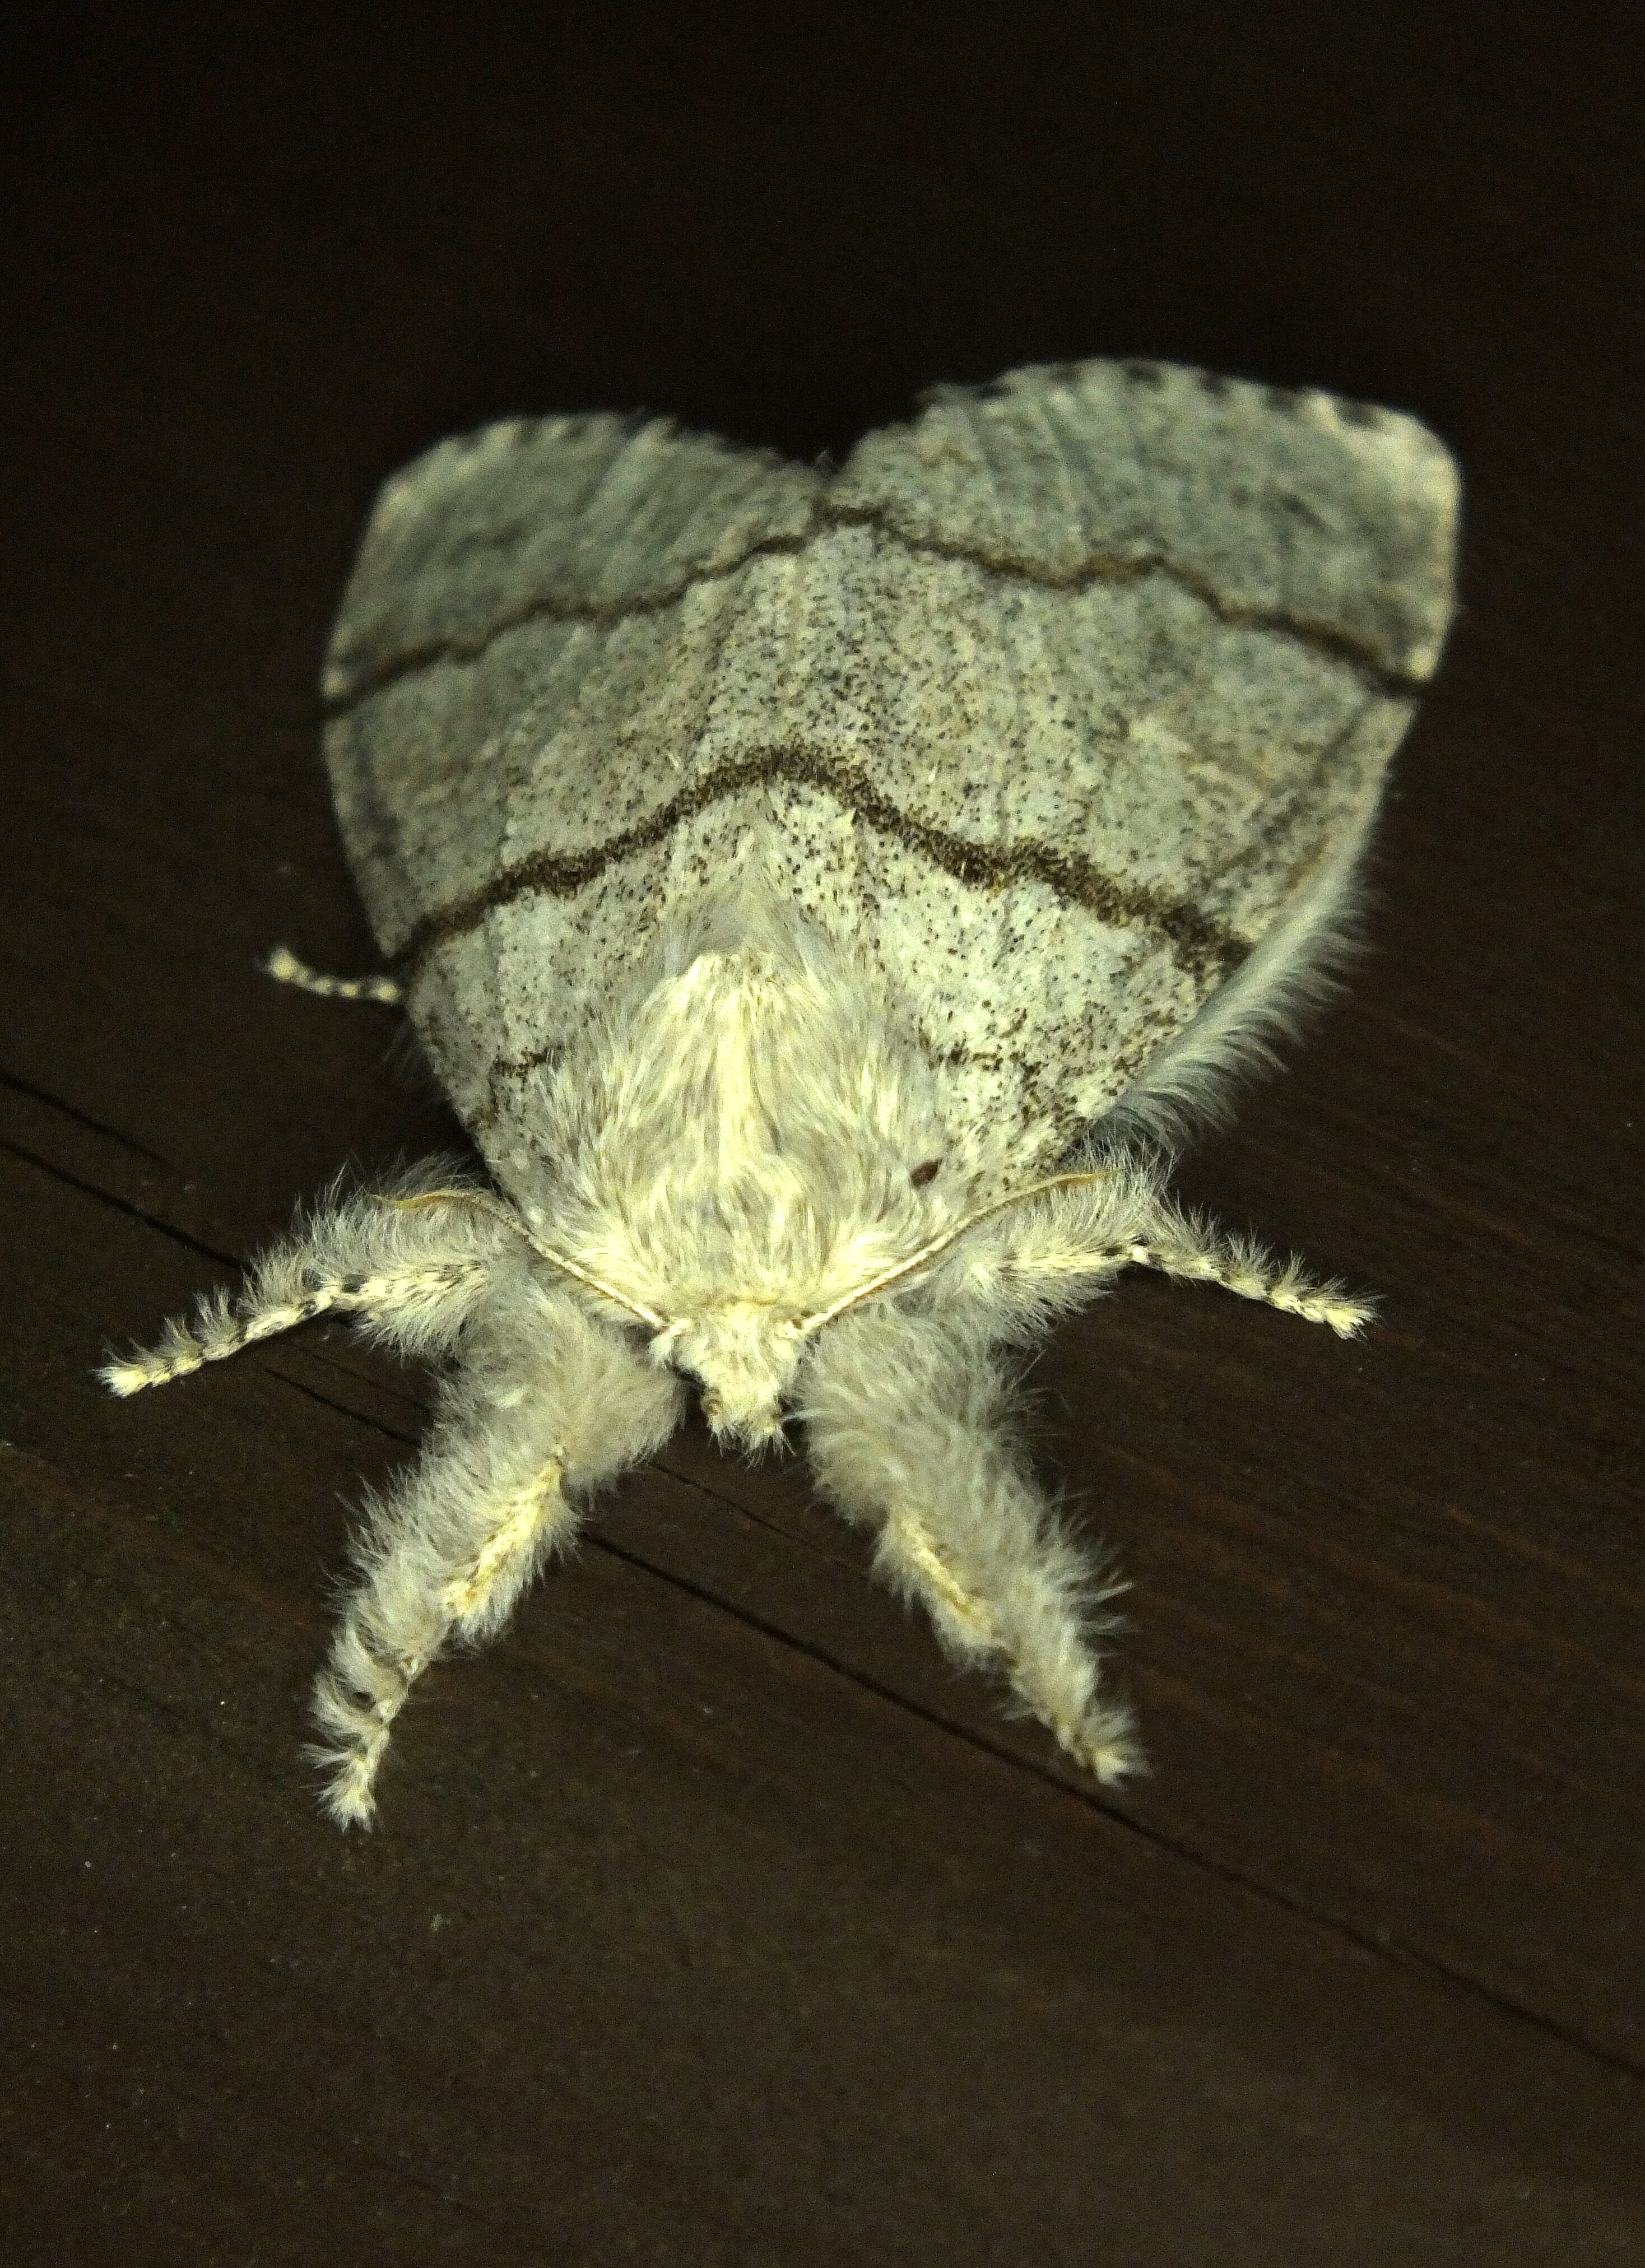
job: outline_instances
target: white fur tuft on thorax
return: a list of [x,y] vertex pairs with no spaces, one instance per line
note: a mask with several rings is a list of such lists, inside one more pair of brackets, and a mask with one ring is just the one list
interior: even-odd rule
[[873,981],[822,939],[757,902],[741,911],[740,936],[696,953],[680,968],[664,964],[543,1076],[530,1165],[539,1207],[572,1256],[618,1294],[668,1319],[654,1352],[704,1381],[711,1419],[753,1438],[768,1432],[800,1354],[800,1326],[931,1242],[977,1202],[990,1161],[981,1145],[942,1124],[937,1085],[917,1046],[896,1028]]

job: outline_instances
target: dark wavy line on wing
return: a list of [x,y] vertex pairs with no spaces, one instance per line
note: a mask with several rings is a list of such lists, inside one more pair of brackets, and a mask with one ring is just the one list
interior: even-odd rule
[[574,896],[614,865],[665,840],[676,828],[731,795],[781,779],[827,792],[867,825],[969,887],[994,891],[1022,882],[1039,882],[1066,903],[1081,906],[1107,924],[1153,933],[1166,940],[1178,966],[1190,972],[1225,978],[1247,958],[1251,943],[1184,900],[1147,884],[1122,881],[1085,858],[1031,838],[1000,846],[971,842],[905,813],[853,770],[804,748],[779,747],[721,764],[678,792],[645,819],[579,852],[544,850],[505,866],[483,886],[419,920],[392,959],[396,970],[409,977],[432,950],[474,931],[491,911],[530,895]]
[[[1077,568],[1061,571],[1024,556],[906,533],[880,508],[834,506],[824,500],[809,531],[756,541],[732,560],[696,571],[664,588],[619,601],[537,599],[471,637],[433,638],[375,666],[325,704],[328,718],[341,718],[382,689],[446,661],[468,665],[481,659],[498,637],[533,622],[611,624],[675,608],[694,590],[731,578],[760,556],[801,556],[836,527],[867,526],[907,554],[970,564],[992,578],[1064,592],[1162,578],[1199,601],[1221,623],[1257,630],[1295,643],[1354,670],[1371,691],[1407,699],[1420,690],[1427,679],[1389,669],[1368,643],[1338,627],[1273,609],[1242,607],[1226,599],[1206,578],[1156,553],[1132,558],[1093,555]],[[347,666],[331,664],[327,677]]]

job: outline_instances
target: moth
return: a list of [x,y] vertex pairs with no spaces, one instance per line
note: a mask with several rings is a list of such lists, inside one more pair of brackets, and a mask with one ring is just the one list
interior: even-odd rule
[[1110,1589],[1035,1480],[1012,1415],[1021,1350],[1133,1265],[1221,1287],[1351,1336],[1368,1306],[1179,1209],[1166,1189],[1169,1150],[1309,999],[1353,920],[1354,879],[1393,752],[1438,661],[1451,614],[1459,475],[1442,443],[1404,414],[1147,362],[1018,369],[979,390],[938,389],[912,423],[870,432],[838,469],[802,465],[656,421],[593,414],[503,422],[435,447],[383,488],[343,601],[325,670],[326,755],[343,841],[392,976],[342,983],[277,953],[271,972],[318,993],[402,1004],[486,1170],[428,1167],[385,1188],[331,1194],[247,1279],[100,1373],[128,1395],[327,1313],[443,1370],[422,1462],[374,1499],[352,1550],[357,1579],[315,1694],[327,1809],[341,1825],[368,1824],[390,1729],[420,1672],[447,1646],[493,1635],[600,1486],[668,1440],[693,1389],[716,1437],[753,1453],[798,1424],[822,1493],[875,1537],[874,1564],[961,1662],[993,1665],[1072,1757],[1109,1783],[1140,1762],[1131,1715],[1099,1674]]

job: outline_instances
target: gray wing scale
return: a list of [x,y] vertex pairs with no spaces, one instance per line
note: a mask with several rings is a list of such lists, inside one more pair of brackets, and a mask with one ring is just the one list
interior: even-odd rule
[[949,547],[1054,585],[1161,570],[1210,601],[1218,614],[1333,644],[1391,678],[1420,682],[1435,669],[1450,615],[1457,475],[1449,452],[1417,421],[1380,409],[1162,365],[1101,362],[1011,373],[987,389],[940,391],[918,423],[865,436],[830,496],[834,506],[878,514],[910,541]]
[[1435,666],[1451,608],[1457,476],[1444,448],[1409,417],[1167,368],[1103,363],[1017,372],[978,393],[942,392],[915,423],[869,434],[833,476],[670,429],[593,416],[501,426],[431,452],[384,490],[338,621],[328,672],[328,755],[344,836],[382,946],[408,976],[413,1016],[454,1100],[506,1186],[524,1084],[634,966],[666,919],[690,912],[746,864],[880,969],[894,1011],[937,1067],[959,1116],[1015,1126],[1023,1165],[1050,1159],[1118,1101],[1202,1100],[1205,1082],[1296,983],[1325,940],[1419,688]]

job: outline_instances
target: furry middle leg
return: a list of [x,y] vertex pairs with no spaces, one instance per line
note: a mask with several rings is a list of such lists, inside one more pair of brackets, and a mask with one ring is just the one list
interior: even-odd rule
[[918,1314],[865,1309],[834,1324],[810,1356],[800,1403],[818,1483],[845,1514],[878,1528],[877,1568],[896,1589],[923,1603],[943,1645],[959,1660],[1003,1667],[1021,1700],[1069,1753],[1106,1783],[1140,1766],[1128,1709],[1100,1697],[1096,1637],[1107,1624],[1098,1609],[1117,1587],[1104,1585],[1067,1538],[1029,1475],[1020,1446],[1004,1431],[1007,1383],[985,1344]]
[[477,1643],[497,1633],[544,1559],[572,1543],[579,1521],[574,1500],[658,1447],[677,1424],[683,1392],[676,1378],[647,1364],[620,1338],[591,1321],[570,1296],[542,1285],[521,1262],[498,1295],[476,1315],[465,1365],[445,1384],[434,1432],[419,1466],[372,1506],[370,1525],[353,1550],[362,1573],[315,1689],[314,1714],[324,1741],[310,1753],[329,1777],[322,1805],[340,1825],[368,1824],[374,1810],[373,1784],[397,1716],[417,1677],[452,1639]]

